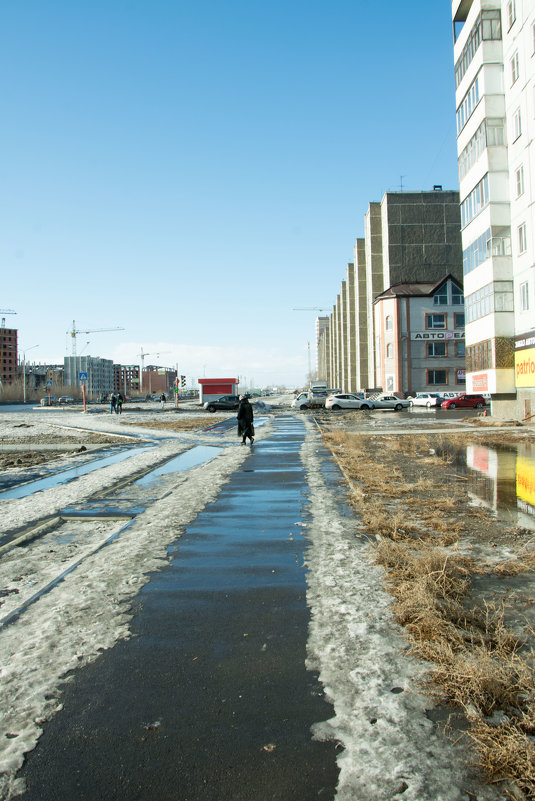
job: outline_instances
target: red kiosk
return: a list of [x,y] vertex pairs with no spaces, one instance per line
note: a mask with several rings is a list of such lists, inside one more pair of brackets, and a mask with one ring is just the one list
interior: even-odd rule
[[199,400],[201,404],[217,399],[224,395],[237,395],[238,391],[239,379],[235,378],[199,378],[198,382],[200,386],[199,395]]

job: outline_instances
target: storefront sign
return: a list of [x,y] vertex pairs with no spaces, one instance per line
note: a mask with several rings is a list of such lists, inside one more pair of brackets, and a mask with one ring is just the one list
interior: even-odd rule
[[515,338],[515,352],[514,356],[515,372],[515,381],[516,387],[535,387],[535,332],[532,331]]
[[411,332],[410,336],[411,340],[441,341],[448,340],[465,340],[465,335],[464,331],[423,331],[421,332]]
[[473,375],[472,380],[472,387],[473,391],[488,391],[488,374],[484,373],[485,374],[477,374]]

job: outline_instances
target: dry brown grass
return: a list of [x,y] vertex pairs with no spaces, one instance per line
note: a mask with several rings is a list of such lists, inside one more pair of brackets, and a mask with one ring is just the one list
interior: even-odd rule
[[144,428],[153,428],[163,430],[181,431],[198,430],[213,425],[218,421],[211,417],[201,417],[190,416],[186,417],[178,417],[168,421],[151,421],[134,423],[125,421],[121,424],[132,426],[132,425]]
[[[425,436],[373,439],[332,430],[323,437],[337,459],[350,486],[350,499],[370,535],[380,540],[375,549],[376,561],[385,568],[388,585],[394,599],[393,613],[408,632],[414,652],[432,664],[427,688],[438,700],[462,709],[470,726],[468,732],[477,750],[476,763],[485,771],[490,782],[512,782],[505,791],[519,797],[535,799],[535,745],[531,738],[535,733],[535,684],[532,663],[534,656],[504,625],[504,605],[476,604],[471,595],[472,575],[490,570],[452,547],[462,539],[464,552],[478,527],[488,539],[494,523],[486,509],[470,507],[464,481],[443,466],[455,460],[455,449],[467,445],[467,437],[442,437],[438,442]],[[534,543],[530,540],[514,559],[497,564],[492,569],[496,574],[511,576],[535,569]],[[493,446],[504,443],[504,433],[485,433],[485,443]],[[489,717],[499,714],[497,726]]]

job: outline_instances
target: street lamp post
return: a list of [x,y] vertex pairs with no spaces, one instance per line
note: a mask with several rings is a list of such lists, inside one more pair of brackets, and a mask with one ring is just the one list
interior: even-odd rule
[[32,346],[24,351],[23,352],[23,402],[25,405],[26,401],[26,374],[25,370],[26,360],[25,354],[30,350],[35,348],[39,346],[38,344],[33,346]]

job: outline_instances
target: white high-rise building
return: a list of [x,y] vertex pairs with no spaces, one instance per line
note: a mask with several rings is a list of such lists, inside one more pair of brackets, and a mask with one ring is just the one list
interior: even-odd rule
[[533,142],[535,131],[535,3],[531,0],[452,0],[461,217],[466,325],[466,392],[490,392],[492,396],[492,414],[525,418],[535,413],[535,219],[534,208],[535,152]]

